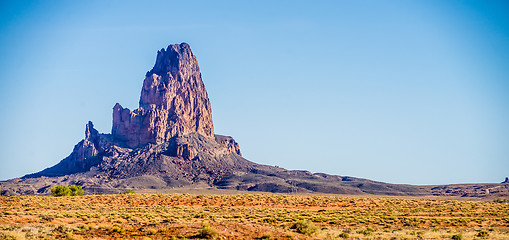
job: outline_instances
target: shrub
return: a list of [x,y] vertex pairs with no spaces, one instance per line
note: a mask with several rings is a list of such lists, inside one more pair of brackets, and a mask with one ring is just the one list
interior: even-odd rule
[[71,192],[69,188],[66,186],[58,185],[60,186],[55,186],[51,188],[51,194],[56,197],[63,196],[70,196]]
[[70,231],[71,230],[67,227],[63,225],[60,225],[53,230],[53,231],[62,233],[66,233]]
[[111,231],[117,233],[121,233],[125,232],[125,229],[117,225],[113,225],[113,228],[112,226]]
[[295,223],[291,226],[291,229],[295,229],[296,232],[310,236],[314,234],[318,231],[318,227],[308,220],[304,220],[306,221],[299,221]]
[[71,196],[79,196],[84,195],[84,191],[82,187],[81,186],[77,186],[73,184],[74,185],[70,185],[69,188],[71,192]]
[[209,225],[205,224],[202,228],[200,232],[199,236],[203,238],[210,239],[214,238],[218,235],[215,229]]
[[84,238],[82,236],[73,234],[74,233],[67,232],[69,233],[67,233],[63,236],[65,239],[72,240],[83,240]]
[[263,240],[265,239],[268,240],[272,239],[272,236],[267,234],[266,234],[256,239]]
[[344,238],[349,238],[349,234],[344,232],[338,235],[340,236],[337,237]]
[[125,194],[133,194],[136,192],[133,190],[126,190],[122,193]]
[[451,237],[451,239],[456,240],[462,240],[463,238],[461,231],[460,233],[456,234]]
[[51,215],[41,215],[43,214],[39,215],[41,219],[47,222],[50,222],[55,219],[55,217]]
[[478,232],[476,236],[479,237],[483,238],[488,237],[489,233],[487,231],[483,230],[482,230]]
[[362,234],[368,236],[366,235],[371,235],[375,230],[369,227],[363,230],[358,230],[357,233]]
[[83,187],[74,185],[67,186],[59,185],[51,188],[51,194],[56,197],[63,196],[76,196],[83,195],[84,193]]

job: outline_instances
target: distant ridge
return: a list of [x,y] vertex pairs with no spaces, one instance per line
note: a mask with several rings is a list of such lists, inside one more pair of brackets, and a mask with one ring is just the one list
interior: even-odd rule
[[1,182],[2,195],[39,194],[49,194],[51,186],[76,184],[82,186],[87,193],[118,193],[128,189],[154,189],[158,190],[188,187],[270,192],[279,193],[315,193],[395,195],[406,196],[440,195],[481,197],[496,193],[507,194],[509,184],[476,186],[458,190],[455,186],[419,186],[390,184],[363,179],[302,171],[292,171],[277,167],[257,164],[242,157],[239,145],[232,137],[214,134],[211,106],[202,78],[196,57],[187,43],[171,45],[158,51],[154,67],[145,75],[138,108],[132,111],[122,107],[118,102],[113,108],[113,122],[111,134],[98,133],[91,121],[85,125],[85,138],[76,145],[70,155],[54,166],[23,177]]

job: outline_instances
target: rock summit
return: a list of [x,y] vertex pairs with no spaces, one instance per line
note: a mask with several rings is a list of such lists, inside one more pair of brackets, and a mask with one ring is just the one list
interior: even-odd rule
[[171,45],[166,49],[158,51],[155,65],[146,75],[144,80],[138,109],[131,111],[117,103],[113,109],[113,119],[112,136],[116,141],[121,142],[131,148],[143,147],[148,143],[159,144],[169,141],[172,137],[185,135],[191,133],[197,133],[205,137],[214,138],[214,133],[211,112],[211,105],[201,75],[197,60],[187,43],[176,45]]

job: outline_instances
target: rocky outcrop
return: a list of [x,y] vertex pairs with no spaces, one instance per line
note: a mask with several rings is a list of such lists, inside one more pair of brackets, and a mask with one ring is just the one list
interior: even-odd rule
[[77,152],[77,158],[84,159],[88,159],[97,156],[99,153],[99,148],[98,150],[100,140],[100,136],[98,131],[94,128],[93,124],[90,120],[86,125],[85,130],[85,138],[83,141],[83,143]]
[[[37,173],[27,175],[21,178],[0,182],[1,194],[48,194],[52,186],[76,184],[83,187],[87,193],[118,193],[128,189],[163,189],[178,188],[187,186],[249,191],[259,191],[293,193],[298,192],[313,192],[345,194],[418,195],[431,195],[431,189],[427,187],[381,183],[364,179],[337,176],[320,173],[314,174],[307,171],[292,171],[277,167],[257,164],[243,158],[238,143],[231,137],[214,134],[210,102],[202,80],[197,61],[188,44],[184,43],[169,46],[158,52],[154,67],[145,75],[138,108],[132,111],[117,103],[113,109],[113,124],[111,134],[100,134],[89,121],[85,127],[85,138],[76,145],[71,154],[56,165]],[[490,186],[490,192],[506,193],[509,185],[500,183],[505,187]],[[438,188],[433,190],[434,195],[443,191]],[[269,135],[268,140],[275,141]]]
[[[255,164],[246,160],[241,157],[239,144],[231,137],[214,135],[210,104],[197,61],[188,44],[183,43],[169,46],[159,51],[153,69],[146,73],[140,97],[139,108],[132,111],[122,107],[118,102],[113,108],[112,134],[100,134],[90,121],[85,127],[85,138],[77,144],[69,156],[56,165],[37,173],[26,175],[23,181],[31,181],[35,178],[60,177],[90,188],[113,187],[140,187],[138,181],[148,181],[147,179],[159,179],[158,182],[166,182],[165,188],[202,182],[209,184],[219,181],[222,177],[238,172],[248,172]],[[132,179],[126,183],[125,179]]]
[[61,176],[89,170],[93,166],[99,163],[107,148],[113,146],[106,135],[99,134],[99,132],[94,128],[93,123],[89,121],[85,127],[85,138],[77,144],[75,146],[71,154],[56,165],[37,173],[27,175],[26,177],[55,176]]
[[232,137],[219,135],[215,135],[215,141],[222,145],[231,153],[235,153],[241,156],[240,146],[239,145]]
[[147,72],[143,85],[138,109],[131,111],[117,103],[113,109],[113,118],[112,135],[115,139],[123,142],[130,148],[142,147],[148,143],[159,144],[167,141],[175,136],[180,136],[195,132],[207,137],[214,138],[213,126],[210,102],[202,80],[200,71],[197,61],[188,44],[183,43],[178,45],[170,45],[166,50],[162,49],[158,52],[155,64],[151,71]]

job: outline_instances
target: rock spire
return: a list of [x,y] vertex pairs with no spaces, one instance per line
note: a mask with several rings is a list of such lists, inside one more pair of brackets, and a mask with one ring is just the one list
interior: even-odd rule
[[158,52],[155,64],[151,71],[147,72],[144,80],[139,103],[139,108],[132,111],[117,103],[113,109],[113,119],[112,134],[115,139],[123,142],[129,147],[134,148],[143,146],[149,143],[159,144],[167,141],[173,137],[184,135],[195,132],[207,137],[214,138],[213,126],[210,102],[201,75],[197,60],[187,43],[169,45],[166,49],[162,49]]

